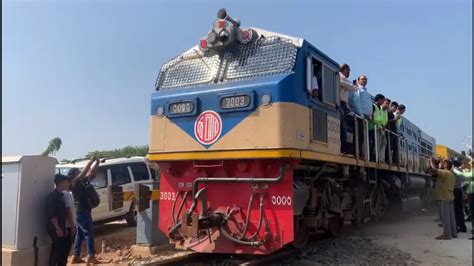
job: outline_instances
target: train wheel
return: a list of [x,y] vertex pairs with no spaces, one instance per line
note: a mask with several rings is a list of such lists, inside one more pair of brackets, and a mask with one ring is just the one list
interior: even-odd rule
[[291,244],[292,246],[298,249],[304,248],[309,238],[309,230],[304,221],[302,217],[303,216],[294,216],[294,239],[292,243]]
[[336,237],[340,236],[341,234],[344,223],[344,218],[340,217],[331,217],[328,222],[329,232],[331,236]]

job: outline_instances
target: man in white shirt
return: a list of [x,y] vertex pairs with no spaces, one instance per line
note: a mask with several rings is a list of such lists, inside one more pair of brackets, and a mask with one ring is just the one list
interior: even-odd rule
[[340,85],[340,96],[341,126],[340,130],[341,144],[341,153],[345,154],[350,152],[350,148],[347,142],[347,132],[348,124],[347,126],[348,121],[347,116],[350,112],[348,104],[348,100],[350,92],[358,92],[358,87],[352,83],[349,79],[351,69],[348,64],[342,64],[339,69]]
[[314,98],[318,98],[319,96],[319,88],[318,81],[317,77],[313,74],[311,80],[311,87],[309,91],[308,89],[309,94]]
[[69,178],[69,187],[63,193],[63,198],[65,203],[66,209],[66,234],[68,239],[67,240],[67,254],[69,255],[72,245],[74,239],[76,234],[75,216],[74,201],[71,190],[72,186],[71,180]]
[[339,71],[340,83],[340,95],[341,107],[344,103],[347,106],[350,92],[354,92],[358,91],[358,87],[352,83],[349,79],[351,69],[350,68],[348,64],[342,64]]

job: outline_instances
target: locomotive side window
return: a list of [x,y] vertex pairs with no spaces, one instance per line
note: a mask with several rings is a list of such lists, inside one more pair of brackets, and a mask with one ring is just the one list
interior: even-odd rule
[[308,56],[307,61],[307,70],[306,74],[307,76],[307,80],[306,84],[308,93],[309,92],[311,92],[311,97],[318,100],[322,100],[323,91],[322,74],[322,62],[311,56]]
[[332,70],[326,66],[324,66],[323,69],[323,87],[322,91],[323,97],[323,101],[332,105],[335,105],[337,100],[336,87],[336,72]]
[[312,138],[314,141],[328,143],[327,113],[314,109],[312,111]]

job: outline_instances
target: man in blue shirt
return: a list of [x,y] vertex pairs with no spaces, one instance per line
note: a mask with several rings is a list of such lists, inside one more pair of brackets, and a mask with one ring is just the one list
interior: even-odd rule
[[[373,106],[372,107],[373,100],[371,95],[367,91],[366,87],[368,80],[365,75],[360,75],[357,80],[358,91],[352,92],[349,98],[349,105],[352,110],[359,116],[363,117],[368,120],[370,120],[372,116]],[[363,149],[364,131],[364,127],[362,121],[358,120],[359,149],[360,155],[362,155]]]

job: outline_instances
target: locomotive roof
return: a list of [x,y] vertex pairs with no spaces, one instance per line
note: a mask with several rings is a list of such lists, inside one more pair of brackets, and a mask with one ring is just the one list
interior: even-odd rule
[[[274,32],[254,27],[250,27],[248,28],[252,29],[257,32],[259,36],[268,37],[275,36],[287,39],[288,40],[294,45],[299,48],[301,48],[304,46],[308,46],[311,48],[310,49],[314,50],[325,59],[327,60],[335,66],[333,67],[339,67],[339,64],[332,59],[324,53],[318,49],[307,40],[303,38],[297,37],[292,36],[276,32]],[[181,54],[187,54],[200,49],[199,48],[198,45],[196,45],[191,48],[183,53]]]

